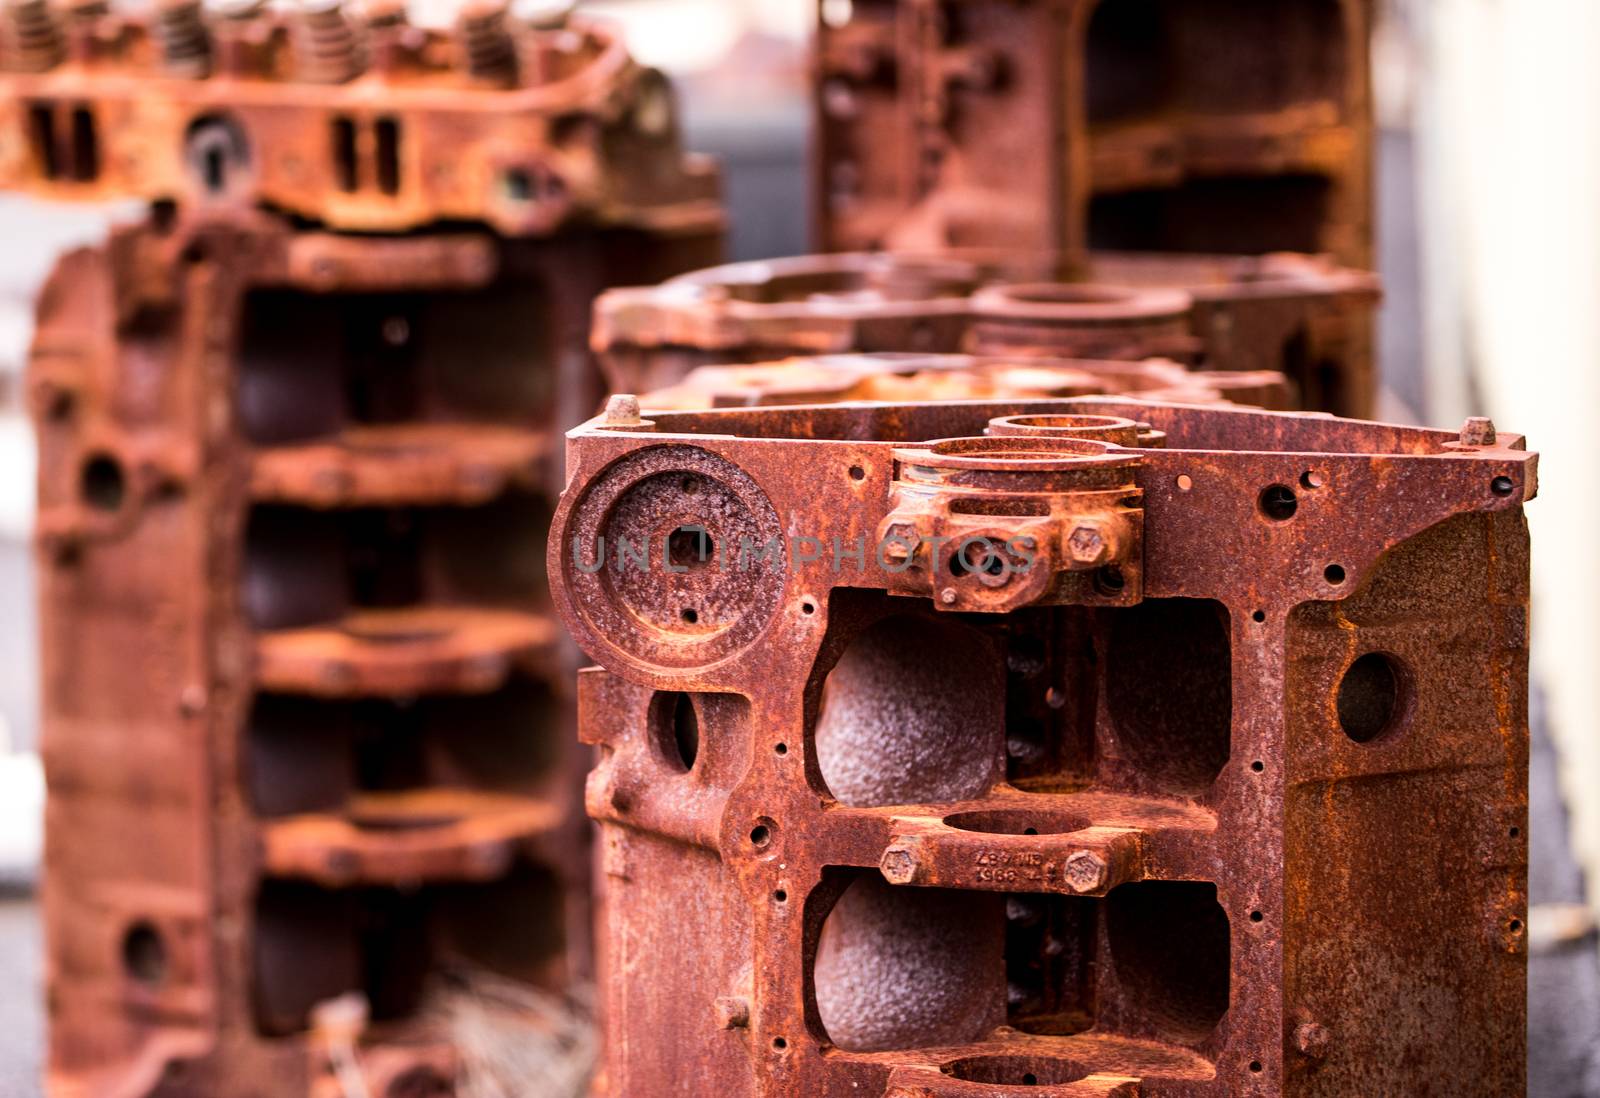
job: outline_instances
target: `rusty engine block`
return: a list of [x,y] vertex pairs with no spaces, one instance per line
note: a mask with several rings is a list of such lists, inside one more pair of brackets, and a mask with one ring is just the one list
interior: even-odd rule
[[1068,1097],[1436,1094],[1502,1096],[1524,1087],[1528,545],[1521,505],[1535,493],[1536,457],[1484,419],[1453,433],[1289,413],[1104,399],[839,405],[649,413],[616,396],[606,415],[569,436],[569,483],[553,522],[549,561],[556,605],[582,647],[603,665],[580,676],[581,731],[603,754],[586,799],[603,832],[606,1095],[945,1098],[1021,1093]]
[[667,388],[697,366],[847,352],[974,353],[991,357],[1174,358],[1215,371],[1280,371],[1297,385],[1302,406],[1352,415],[1371,412],[1376,384],[1368,328],[1380,294],[1378,278],[1315,257],[1285,254],[1259,257],[1096,255],[1090,282],[1045,282],[1052,260],[1001,255],[932,257],[858,253],[733,264],[680,276],[659,286],[611,290],[598,299],[592,340],[614,392],[646,392]]
[[[39,435],[44,755],[49,786],[45,878],[53,1094],[403,1098],[444,1093],[489,1066],[468,1056],[454,1005],[505,1004],[497,1023],[523,1053],[518,1084],[555,1097],[581,1086],[586,1042],[565,998],[592,978],[589,853],[571,683],[578,656],[551,611],[541,559],[560,478],[559,433],[598,408],[602,382],[586,347],[591,301],[604,286],[715,263],[723,224],[712,170],[679,152],[675,108],[660,77],[630,63],[612,31],[584,22],[532,28],[471,8],[455,38],[408,28],[395,10],[372,8],[362,24],[325,5],[288,17],[249,11],[215,21],[191,3],[161,6],[148,24],[80,6],[63,19],[29,0],[8,7],[0,149],[8,184],[59,197],[133,195],[152,201],[146,220],[62,261],[42,294],[29,379]],[[542,1064],[530,1051],[541,1040],[575,1059]]]
[[1168,252],[1329,252],[1351,267],[1372,265],[1372,113],[1368,51],[1374,12],[1367,0],[821,0],[814,93],[818,157],[813,189],[819,245],[829,251],[987,247],[1057,250],[1073,262],[1091,248]]

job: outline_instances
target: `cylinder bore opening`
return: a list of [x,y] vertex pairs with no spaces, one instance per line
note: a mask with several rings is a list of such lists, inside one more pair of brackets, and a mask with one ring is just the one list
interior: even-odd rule
[[991,834],[1020,835],[1064,834],[1080,830],[1089,826],[1089,821],[1083,817],[1064,815],[1060,813],[1022,809],[1005,809],[962,812],[945,817],[943,822],[948,826],[961,830]]
[[940,1070],[953,1078],[983,1084],[1010,1086],[1050,1086],[1067,1084],[1087,1078],[1089,1072],[1087,1068],[1073,1061],[1038,1056],[992,1055],[968,1057],[943,1064]]
[[675,770],[686,773],[693,768],[698,757],[700,742],[699,720],[695,705],[689,693],[659,692],[651,700],[650,719],[654,742],[661,757]]
[[875,873],[851,873],[854,878],[844,889],[823,924],[813,965],[813,983],[819,1017],[828,1038],[839,1048],[851,1051],[878,1051],[954,1045],[977,1040],[1001,1021],[1005,998],[1003,917],[1003,897],[995,894],[891,886]]
[[880,621],[856,636],[826,679],[815,727],[815,751],[821,775],[832,795],[849,806],[958,802],[985,792],[996,780],[1004,726],[1004,680],[1001,659],[976,631],[966,626],[923,617],[897,616]]
[[1134,607],[1110,611],[1105,669],[1107,705],[1114,726],[1117,750],[1162,790],[1193,794],[1207,789],[1228,760],[1231,742],[1231,647],[1226,607],[1212,600],[1152,599]]
[[1348,737],[1358,743],[1370,743],[1386,736],[1394,730],[1404,712],[1408,677],[1397,660],[1387,653],[1369,652],[1354,661],[1342,677],[1337,691],[1336,708],[1340,727]]

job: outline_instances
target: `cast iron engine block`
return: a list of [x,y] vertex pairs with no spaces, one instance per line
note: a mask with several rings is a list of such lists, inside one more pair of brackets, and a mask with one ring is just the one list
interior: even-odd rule
[[616,397],[608,414],[569,435],[568,484],[552,526],[549,565],[556,605],[581,646],[602,665],[580,675],[580,727],[603,756],[587,787],[607,877],[599,935],[609,1032],[602,1094],[966,1098],[1010,1092],[1075,1097],[1514,1093],[1524,1086],[1525,1014],[1528,543],[1521,505],[1534,494],[1536,457],[1482,419],[1456,433],[1288,413],[1105,399],[836,405],[639,414]]
[[726,265],[677,277],[657,286],[611,290],[597,302],[592,341],[613,392],[642,393],[668,387],[696,366],[847,352],[973,353],[990,357],[1174,358],[1210,371],[1282,371],[1298,386],[1303,407],[1345,414],[1369,414],[1376,395],[1369,327],[1380,292],[1377,277],[1307,255],[1252,257],[1096,254],[1088,283],[1045,283],[1050,259],[995,255],[924,257],[884,254],[813,256]]
[[1354,268],[1372,265],[1372,108],[1369,55],[1372,0],[822,0],[813,93],[818,150],[812,193],[820,248],[830,251],[964,247],[1046,248],[1061,253],[1068,274],[1090,248],[1169,252],[1327,252]]

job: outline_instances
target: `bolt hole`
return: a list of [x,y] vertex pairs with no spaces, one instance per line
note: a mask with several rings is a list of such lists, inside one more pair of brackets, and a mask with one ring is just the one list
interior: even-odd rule
[[1263,1064],[1259,1061],[1251,1061],[1249,1065],[1249,1070],[1254,1073],[1259,1073],[1263,1071]]
[[865,479],[866,473],[864,467],[857,465],[852,465],[849,469],[849,475],[852,480],[861,481]]
[[668,557],[673,566],[681,568],[700,568],[713,559],[716,544],[703,527],[695,525],[683,525],[673,530],[668,537]]
[[1250,911],[1249,918],[1252,923],[1261,923],[1264,919],[1264,914],[1258,910]]
[[774,890],[773,899],[778,903],[785,903],[787,900],[787,892],[782,889]]
[[100,454],[91,457],[83,467],[80,483],[80,491],[85,502],[93,508],[103,511],[116,511],[122,506],[126,493],[126,480],[120,463],[108,455]]
[[1119,594],[1125,589],[1126,581],[1121,569],[1115,565],[1108,565],[1096,571],[1094,575],[1094,585],[1101,594],[1109,596],[1115,596]]
[[1193,480],[1188,474],[1181,474],[1176,479],[1176,485],[1179,490],[1185,492],[1190,491],[1193,486]]
[[787,744],[781,742],[775,745],[774,750],[777,755],[782,756],[786,755],[788,752]]
[[773,1039],[772,1045],[774,1049],[781,1051],[787,1048],[787,1042],[785,1038],[780,1036]]
[[1297,496],[1291,488],[1282,484],[1272,484],[1263,489],[1258,498],[1258,506],[1261,513],[1271,521],[1282,522],[1289,520],[1295,515],[1298,507]]
[[1521,832],[1520,827],[1513,826],[1509,828],[1508,834],[1510,838],[1515,838],[1519,837]]
[[1511,495],[1515,489],[1515,483],[1511,478],[1504,476],[1496,476],[1491,482],[1491,490],[1495,495],[1503,497]]
[[684,608],[681,612],[681,620],[688,624],[696,624],[698,621],[698,612],[693,608]]
[[1264,771],[1265,767],[1263,762],[1259,760],[1251,762],[1250,767],[1253,772],[1260,773]]
[[802,600],[801,607],[803,613],[807,615],[811,615],[815,613],[818,605],[810,598]]
[[134,980],[147,985],[159,984],[165,978],[167,969],[167,957],[164,943],[159,933],[152,924],[142,921],[132,925],[125,934],[122,945],[122,959],[125,970]]
[[1266,613],[1262,610],[1255,610],[1251,616],[1253,622],[1260,623],[1264,623],[1266,619]]
[[1319,472],[1315,470],[1307,470],[1301,474],[1299,481],[1302,487],[1308,490],[1314,490],[1322,487],[1325,482],[1323,475]]
[[1324,575],[1326,582],[1330,585],[1335,586],[1342,585],[1346,579],[1346,571],[1340,564],[1329,564],[1324,571]]
[[768,826],[759,824],[753,827],[749,835],[750,840],[753,845],[759,848],[767,846],[771,840],[771,832]]
[[1369,743],[1381,737],[1391,729],[1401,708],[1404,677],[1395,660],[1385,653],[1370,652],[1356,659],[1346,671],[1338,687],[1336,709],[1340,726],[1348,737],[1358,743]]
[[1523,924],[1519,918],[1512,918],[1508,924],[1509,930],[1513,933],[1518,933],[1522,930]]

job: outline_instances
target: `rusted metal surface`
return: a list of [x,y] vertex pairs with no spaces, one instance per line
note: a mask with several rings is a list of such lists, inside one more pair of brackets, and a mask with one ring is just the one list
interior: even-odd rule
[[579,676],[581,731],[602,752],[586,800],[602,831],[605,1095],[958,1098],[1011,1092],[1070,1097],[1518,1093],[1524,1088],[1528,546],[1522,504],[1536,493],[1536,461],[1519,438],[1472,419],[1459,434],[1310,415],[1100,398],[801,406],[639,414],[638,401],[614,397],[606,415],[569,435],[567,487],[553,523],[548,564],[556,606],[582,648],[601,664]]
[[1121,395],[1194,404],[1234,403],[1276,409],[1292,408],[1293,390],[1285,375],[1272,371],[1192,371],[1177,363],[1155,359],[1129,362],[1036,358],[867,353],[790,359],[745,365],[703,366],[691,370],[678,384],[641,396],[640,403],[649,409],[682,411],[720,407],[743,407],[859,401],[915,401],[969,399],[1037,399],[1092,395]]
[[643,265],[662,275],[707,261],[716,235],[655,237],[630,229],[574,229],[535,239],[471,230],[365,237],[304,229],[262,212],[158,212],[61,261],[40,301],[29,383],[41,443],[39,540],[48,820],[44,897],[48,930],[52,1093],[64,1095],[351,1097],[316,1019],[320,1004],[351,991],[364,994],[371,1018],[348,1029],[350,1062],[373,1098],[450,1094],[464,1065],[450,1029],[428,1007],[457,980],[485,972],[559,995],[590,979],[589,845],[579,790],[588,762],[572,731],[574,650],[551,612],[540,560],[560,477],[559,432],[597,407],[600,380],[584,344],[594,294]]
[[1282,371],[1298,386],[1303,407],[1349,414],[1369,414],[1376,394],[1369,326],[1380,293],[1377,278],[1316,257],[1286,254],[1250,258],[1106,253],[1093,256],[1087,282],[1041,282],[1053,265],[1048,256],[988,254],[929,257],[862,253],[733,264],[681,276],[658,286],[612,290],[598,300],[592,340],[614,392],[646,392],[666,388],[696,366],[847,352],[975,353],[989,356],[1141,359],[1166,356],[1213,371]]
[[1372,265],[1372,113],[1368,51],[1373,17],[1369,0],[857,0],[821,4],[813,97],[818,151],[813,189],[819,247],[831,251],[965,247],[1045,248],[1062,254],[1066,274],[1092,249],[1205,252],[1328,252],[1354,268]]
[[630,60],[616,28],[578,18],[537,26],[512,18],[494,4],[467,4],[453,33],[408,26],[402,4],[370,3],[359,16],[331,1],[282,11],[246,1],[219,15],[195,0],[161,0],[146,17],[87,2],[64,10],[39,0],[8,0],[0,12],[0,187],[59,198],[170,200],[197,207],[264,205],[338,229],[396,232],[451,220],[484,224],[505,235],[544,235],[571,221],[663,234],[704,233],[722,218],[715,167],[681,152],[676,109],[665,77]]

